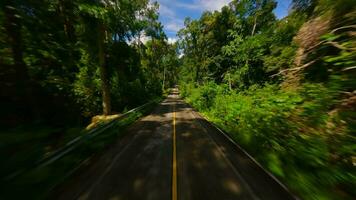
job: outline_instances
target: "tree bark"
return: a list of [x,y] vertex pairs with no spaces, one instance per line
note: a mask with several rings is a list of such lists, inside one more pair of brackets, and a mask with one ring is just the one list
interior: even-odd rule
[[257,19],[259,14],[258,10],[261,8],[261,4],[260,3],[262,2],[257,1],[256,4],[256,10],[257,12],[255,14],[254,23],[252,31],[251,36],[254,36],[256,29],[257,23]]
[[231,76],[229,72],[228,77],[229,90],[231,91],[232,89]]
[[166,68],[164,65],[163,76],[163,82],[162,86],[163,92],[165,90],[165,86],[166,72]]
[[14,81],[16,86],[17,94],[17,102],[25,106],[24,109],[30,113],[29,117],[32,117],[33,120],[39,118],[39,111],[35,100],[35,96],[33,93],[32,86],[29,75],[27,66],[23,59],[23,44],[21,31],[22,27],[21,22],[21,18],[13,2],[11,1],[5,1],[3,9],[5,17],[4,27],[8,36],[8,41],[11,47],[13,62],[13,67],[15,72],[16,78]]
[[8,4],[4,6],[5,20],[5,27],[9,40],[9,42],[11,46],[12,54],[14,65],[17,75],[19,79],[18,81],[26,81],[29,79],[28,76],[28,70],[23,60],[22,38],[21,33],[21,28],[20,19],[18,15],[17,14],[16,8],[11,5],[12,4]]
[[257,24],[257,14],[254,19],[254,23],[251,35],[252,37],[255,33],[255,32]]
[[65,34],[69,40],[70,42],[74,42],[76,38],[75,39],[74,27],[71,22],[71,20],[67,13],[67,7],[69,7],[68,4],[70,4],[70,0],[69,2],[65,0],[59,0],[58,4],[59,8],[59,12],[63,20],[63,29]]
[[199,62],[196,66],[195,82],[198,84],[199,82],[199,77],[200,67]]
[[99,61],[100,75],[102,87],[102,96],[103,114],[106,115],[110,115],[111,113],[111,103],[110,90],[110,86],[108,78],[106,62],[105,45],[105,29],[104,27],[101,23],[99,26],[98,49],[99,51],[98,53]]
[[198,50],[195,50],[194,53],[195,60],[197,60],[199,61],[195,63],[196,69],[195,80],[196,84],[199,84],[200,67],[201,62],[199,62],[201,59],[197,56],[197,52],[196,51]]

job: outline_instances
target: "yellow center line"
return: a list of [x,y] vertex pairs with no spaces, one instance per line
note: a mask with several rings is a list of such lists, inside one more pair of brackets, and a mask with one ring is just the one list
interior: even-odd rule
[[177,200],[177,172],[176,155],[176,120],[175,103],[173,106],[173,149],[172,172],[172,200]]

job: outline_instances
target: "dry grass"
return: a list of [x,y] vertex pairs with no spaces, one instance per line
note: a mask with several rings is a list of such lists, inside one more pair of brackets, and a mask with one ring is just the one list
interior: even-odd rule
[[91,122],[86,128],[86,130],[89,130],[96,127],[100,124],[105,123],[107,123],[115,119],[119,118],[122,114],[115,114],[113,115],[97,115],[93,117],[92,118]]

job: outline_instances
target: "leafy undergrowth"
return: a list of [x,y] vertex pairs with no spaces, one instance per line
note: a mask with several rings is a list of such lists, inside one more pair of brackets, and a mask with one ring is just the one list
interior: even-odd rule
[[[150,112],[156,104],[151,104],[142,110],[130,113],[127,117],[116,121],[114,123],[109,129],[93,138],[86,139],[75,149],[61,158],[42,167],[28,168],[25,173],[9,181],[1,181],[1,188],[0,199],[46,199],[52,190],[60,183],[66,180],[78,169],[82,166],[95,154],[102,152],[106,147],[114,142],[118,138],[122,137],[125,129],[131,124],[144,115]],[[43,132],[37,132],[38,136],[37,138],[32,135],[30,139],[36,141],[30,148],[39,152],[43,150],[41,144],[38,139],[42,139],[48,134],[48,130],[44,128]],[[17,163],[19,168],[26,167],[18,162]],[[97,126],[103,126],[107,123],[101,123]],[[30,159],[39,158],[31,155]],[[28,139],[23,139],[26,143],[29,144]],[[86,131],[82,131],[82,135],[86,133]],[[18,155],[16,152],[17,157],[26,155]],[[79,132],[78,131],[76,135],[77,137]],[[24,138],[28,138],[25,135]],[[20,141],[19,139],[15,141]]]
[[0,157],[2,158],[1,163],[5,163],[0,166],[0,177],[4,177],[22,168],[27,167],[31,165],[35,162],[45,157],[55,150],[61,147],[68,142],[76,137],[84,134],[83,127],[60,128],[56,128],[48,126],[42,126],[28,125],[26,126],[20,127],[9,130],[2,130],[0,134]]
[[262,87],[253,86],[242,92],[229,91],[227,85],[217,85],[213,83],[209,83],[197,88],[190,84],[181,84],[182,95],[191,104],[216,124],[228,132],[233,139],[242,146],[260,162],[263,166],[288,185],[291,190],[304,199],[317,200],[352,199],[356,194],[354,188],[356,188],[355,151],[356,143],[354,118],[355,120],[355,111],[337,109],[338,100],[336,100],[339,94],[332,89],[321,84],[306,84],[302,87],[293,91],[282,89],[275,85],[266,85]]
[[49,156],[55,151],[63,147],[67,143],[77,137],[86,135],[91,129],[100,127],[119,117],[119,115],[112,115],[108,117],[98,116],[93,117],[92,122],[86,127],[76,126],[78,127],[55,127],[39,125],[27,125],[7,130],[2,130],[0,133],[0,156],[3,160],[0,163],[6,163],[0,166],[0,177],[7,177],[19,170],[33,166],[36,162]]

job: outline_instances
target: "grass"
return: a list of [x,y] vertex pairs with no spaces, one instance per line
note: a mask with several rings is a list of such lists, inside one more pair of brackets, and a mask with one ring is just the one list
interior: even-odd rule
[[186,100],[202,113],[211,121],[227,132],[232,138],[252,155],[263,166],[288,186],[291,191],[295,193],[303,199],[318,200],[341,200],[352,199],[355,195],[356,172],[352,161],[355,154],[355,141],[352,114],[345,116],[349,111],[340,110],[336,113],[335,108],[339,107],[338,94],[328,87],[320,84],[305,84],[297,91],[284,90],[275,85],[255,86],[243,91],[229,91],[225,85],[217,85],[212,83],[196,87],[189,85],[183,85],[182,93]]

